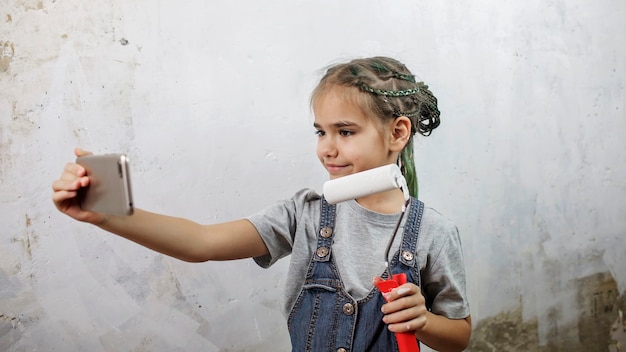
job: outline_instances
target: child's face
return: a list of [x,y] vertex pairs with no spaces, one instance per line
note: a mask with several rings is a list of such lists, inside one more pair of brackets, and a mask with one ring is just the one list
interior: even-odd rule
[[384,126],[374,117],[367,116],[362,110],[350,102],[343,99],[337,88],[333,88],[329,92],[318,98],[313,107],[315,118],[314,126],[318,133],[317,155],[332,179],[396,162],[397,152],[390,151],[390,132],[388,127]]

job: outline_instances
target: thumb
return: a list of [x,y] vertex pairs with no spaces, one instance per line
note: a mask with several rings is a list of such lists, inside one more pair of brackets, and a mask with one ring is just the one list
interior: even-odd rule
[[75,147],[74,152],[77,157],[82,156],[94,154],[92,152],[84,150],[80,148],[76,148]]

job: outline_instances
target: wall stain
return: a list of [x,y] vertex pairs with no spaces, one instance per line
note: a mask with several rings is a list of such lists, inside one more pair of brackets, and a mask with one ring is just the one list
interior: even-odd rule
[[624,312],[620,309],[618,312],[618,316],[614,323],[612,324],[611,329],[611,340],[609,346],[609,351],[614,352],[623,351],[626,347],[626,322],[624,318]]
[[11,327],[15,329],[20,322],[20,321],[18,318],[11,314],[6,314],[0,313],[0,320],[10,323]]
[[38,322],[39,318],[35,316],[29,316],[22,314],[17,314],[5,312],[0,312],[0,351],[15,351],[19,350],[12,347],[24,339],[27,334],[27,330]]
[[[6,170],[11,170],[13,162],[12,163],[11,155],[9,152],[11,146],[13,142],[11,136],[6,136],[6,140],[0,140],[0,182],[4,185],[6,185],[5,176]],[[0,131],[0,138],[4,138],[5,134],[1,128]]]
[[26,213],[25,218],[25,234],[22,236],[13,238],[11,242],[20,242],[28,258],[28,259],[32,259],[33,252],[33,248],[37,242],[37,237],[34,232],[31,231],[32,221],[30,217]]
[[27,137],[27,135],[41,128],[41,126],[33,120],[33,116],[45,110],[46,106],[45,104],[41,102],[32,104],[26,107],[18,107],[18,101],[14,99],[11,103],[12,111],[11,120],[9,125],[10,131],[10,137],[16,136],[19,137]]
[[473,329],[471,341],[467,351],[478,351],[483,352],[494,351],[540,351],[538,341],[538,324],[536,320],[524,322],[522,318],[522,309],[521,307],[513,311],[506,312],[484,319],[478,322]]
[[7,23],[11,23],[12,21],[12,16],[10,14],[6,14],[6,21]]
[[0,41],[0,72],[6,72],[10,65],[14,56],[15,52],[14,44],[10,42],[6,41]]
[[40,0],[35,3],[34,1],[23,1],[22,6],[25,11],[38,10],[43,10],[44,8],[44,6],[43,1]]
[[578,279],[575,283],[578,288],[577,302],[580,307],[573,307],[580,312],[575,323],[558,325],[556,316],[560,314],[557,310],[549,312],[548,317],[555,315],[554,323],[547,327],[549,332],[548,341],[545,345],[539,345],[539,328],[537,319],[524,321],[522,317],[522,307],[481,320],[474,327],[468,351],[510,351],[553,352],[565,351],[572,352],[605,351],[615,352],[624,350],[626,346],[626,325],[623,312],[626,311],[626,294],[619,295],[616,283],[610,273],[600,273]]
[[11,346],[22,338],[22,331],[24,327],[20,319],[14,315],[5,313],[0,313],[0,350],[4,351],[8,351]]
[[[612,326],[618,317],[620,311],[624,311],[625,306],[624,295],[620,299],[617,285],[612,276],[608,273],[598,273],[578,280],[579,293],[577,298],[580,309],[578,327],[581,346],[586,350],[608,351],[611,340],[611,334]],[[626,340],[621,342],[626,345]]]

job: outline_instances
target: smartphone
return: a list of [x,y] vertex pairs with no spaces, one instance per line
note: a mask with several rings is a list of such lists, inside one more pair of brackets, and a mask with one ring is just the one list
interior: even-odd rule
[[126,216],[132,214],[134,209],[131,188],[129,160],[125,154],[104,154],[102,155],[89,155],[77,157],[76,163],[82,166],[86,169],[86,174],[90,180],[89,185],[79,191],[78,198],[80,203],[81,209],[95,212]]

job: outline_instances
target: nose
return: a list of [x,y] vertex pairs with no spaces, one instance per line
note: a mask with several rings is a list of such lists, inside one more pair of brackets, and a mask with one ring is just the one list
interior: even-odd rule
[[333,139],[328,136],[323,137],[318,139],[317,145],[318,157],[332,158],[337,156],[337,149],[336,144]]

